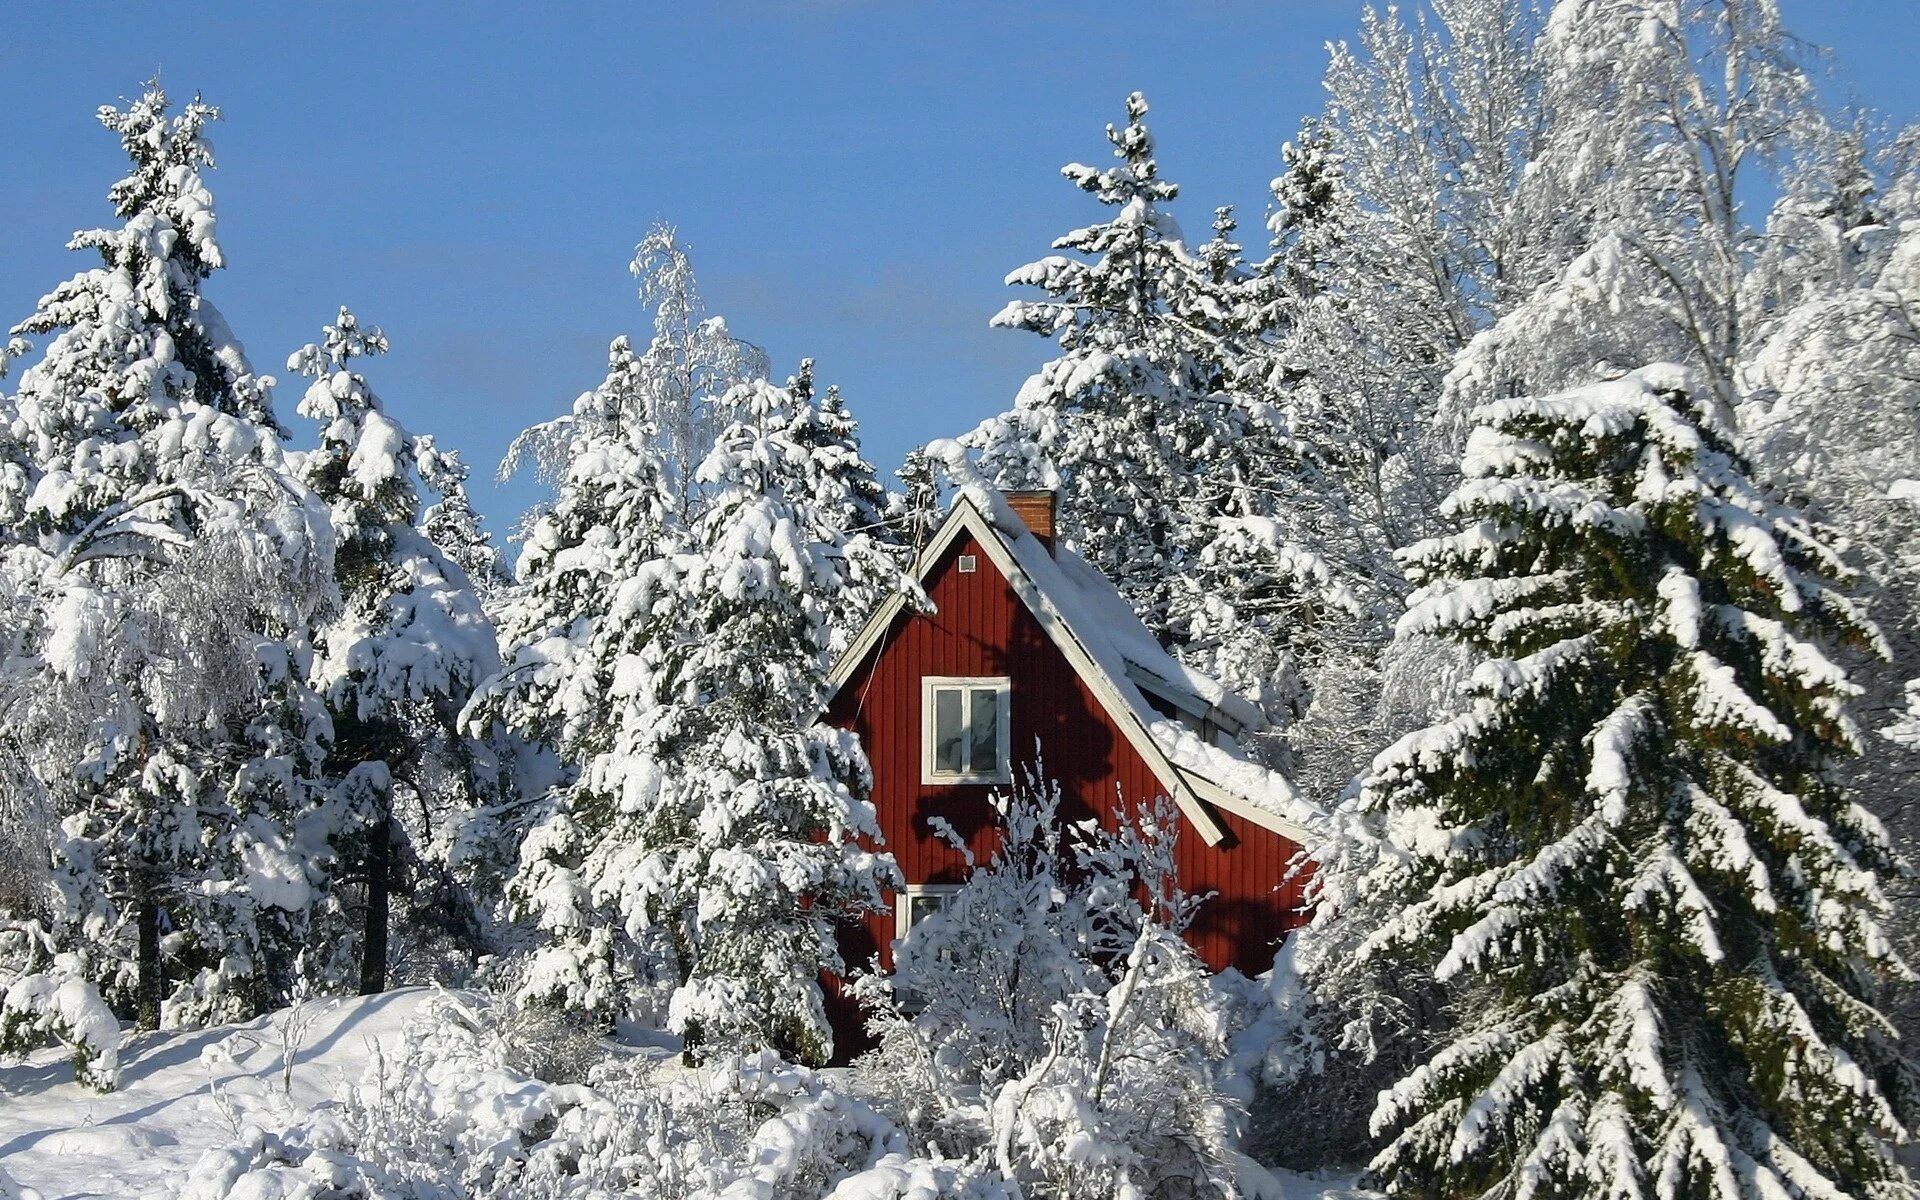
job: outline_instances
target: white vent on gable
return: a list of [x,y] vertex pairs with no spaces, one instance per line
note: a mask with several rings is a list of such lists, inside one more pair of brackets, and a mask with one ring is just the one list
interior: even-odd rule
[[962,555],[958,557],[957,566],[959,573],[968,574],[977,572],[977,555]]

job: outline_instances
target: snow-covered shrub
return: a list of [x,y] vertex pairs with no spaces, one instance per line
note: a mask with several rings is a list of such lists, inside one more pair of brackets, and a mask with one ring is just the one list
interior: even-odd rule
[[632,1200],[805,1200],[828,1195],[866,1200],[1010,1200],[1016,1195],[978,1164],[915,1156],[907,1133],[877,1109],[839,1089],[823,1074],[784,1063],[769,1053],[723,1059],[690,1071],[671,1061],[632,1058],[605,1064],[587,1084],[555,1084],[514,1069],[513,1016],[481,998],[447,994],[424,1005],[395,1054],[376,1053],[366,1075],[299,1123],[272,1133],[250,1125],[231,1145],[206,1152],[175,1191],[180,1200],[326,1196],[330,1200],[553,1200],[618,1196]]
[[121,1035],[119,1023],[88,976],[84,965],[75,954],[53,952],[53,941],[36,922],[0,922],[0,963],[25,964],[27,969],[14,975],[0,967],[0,1055],[25,1051],[51,1039],[71,1048],[76,1079],[84,1085],[104,1092],[117,1086],[120,1077],[119,1054]]
[[1237,1152],[1240,1122],[1234,1036],[1256,1021],[1258,1010],[1213,976],[1180,935],[1203,899],[1180,892],[1174,870],[1175,811],[1163,802],[1119,819],[1116,830],[1060,822],[1058,786],[1032,777],[998,802],[1001,838],[996,852],[940,912],[923,919],[898,946],[892,979],[870,976],[856,985],[871,1008],[880,1046],[856,1065],[861,1090],[937,1151],[986,1164],[1033,1196],[1241,1194],[1240,1173],[1254,1169]]
[[504,1064],[517,1071],[551,1083],[576,1083],[586,1081],[596,1067],[607,1059],[603,1026],[577,1010],[531,1000],[517,990],[509,989],[493,1001],[487,1014],[505,1049]]

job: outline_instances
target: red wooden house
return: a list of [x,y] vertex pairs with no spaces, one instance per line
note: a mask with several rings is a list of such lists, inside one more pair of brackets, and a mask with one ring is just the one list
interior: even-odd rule
[[[1286,879],[1313,812],[1286,780],[1246,759],[1235,739],[1263,724],[1255,707],[1177,662],[1153,639],[1112,585],[1073,553],[1054,547],[1052,492],[959,498],[918,559],[917,576],[934,608],[923,614],[897,596],[877,612],[833,669],[827,720],[860,735],[872,766],[878,823],[908,885],[890,915],[872,917],[843,936],[848,964],[891,966],[893,942],[965,880],[965,857],[933,832],[929,818],[944,818],[983,863],[991,855],[995,824],[989,796],[1013,783],[1039,756],[1044,776],[1060,783],[1064,819],[1109,821],[1118,802],[1170,797],[1186,819],[1177,844],[1181,886],[1190,893],[1211,893],[1188,937],[1208,965],[1256,974],[1269,968],[1279,941],[1301,921],[1301,881]],[[858,1011],[829,986],[838,1054],[847,1057],[867,1045]]]

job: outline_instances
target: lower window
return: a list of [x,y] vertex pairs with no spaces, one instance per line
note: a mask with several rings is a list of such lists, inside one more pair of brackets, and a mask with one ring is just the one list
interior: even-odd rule
[[943,909],[960,890],[960,885],[946,884],[909,884],[903,893],[898,896],[895,904],[896,938],[904,939],[916,924]]

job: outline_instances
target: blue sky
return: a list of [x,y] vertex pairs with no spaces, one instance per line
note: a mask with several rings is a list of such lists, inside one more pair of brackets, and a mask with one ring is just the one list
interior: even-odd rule
[[[713,309],[772,354],[777,374],[811,354],[824,381],[841,383],[864,426],[870,456],[890,469],[910,445],[964,429],[1008,403],[1021,380],[1049,356],[1041,338],[986,326],[1008,295],[1001,278],[1098,210],[1058,176],[1062,163],[1105,155],[1101,131],[1133,88],[1147,92],[1164,174],[1184,188],[1177,214],[1196,233],[1219,202],[1236,204],[1254,245],[1281,144],[1319,104],[1324,44],[1354,31],[1362,0],[942,4],[796,0],[773,2],[417,6],[16,4],[0,7],[0,110],[9,116],[0,164],[0,322],[12,324],[53,284],[87,264],[60,248],[71,231],[107,220],[104,192],[122,167],[116,143],[91,117],[158,70],[177,96],[198,90],[225,109],[213,182],[230,267],[209,288],[261,368],[274,371],[344,303],[389,333],[395,351],[368,371],[400,419],[461,449],[485,476],[475,496],[501,531],[535,494],[529,481],[496,487],[490,471],[516,430],[561,411],[600,376],[609,338],[646,327],[626,267],[634,244],[657,219],[679,226]],[[1826,95],[1908,121],[1920,116],[1910,73],[1920,42],[1920,4],[1909,0],[1781,0],[1791,28],[1832,51]],[[281,385],[281,414],[304,444],[312,432],[292,414],[298,380]]]

